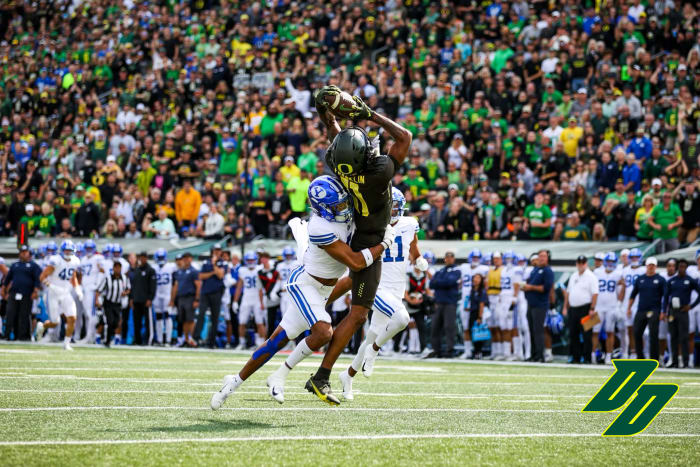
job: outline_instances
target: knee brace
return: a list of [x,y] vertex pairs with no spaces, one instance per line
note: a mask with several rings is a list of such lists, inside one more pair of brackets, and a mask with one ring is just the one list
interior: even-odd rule
[[276,336],[265,341],[263,345],[254,352],[252,356],[254,360],[264,357],[265,358],[263,364],[267,362],[273,356],[286,344],[287,336],[286,331],[284,330]]

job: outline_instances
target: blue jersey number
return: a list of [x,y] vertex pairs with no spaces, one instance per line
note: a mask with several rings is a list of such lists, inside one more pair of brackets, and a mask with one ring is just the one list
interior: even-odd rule
[[86,264],[80,267],[83,274],[84,275],[88,276],[91,274],[92,264]]
[[502,278],[501,283],[501,288],[505,290],[509,290],[512,288],[511,279],[506,277],[507,278]]
[[471,278],[472,278],[470,274],[467,274],[463,276],[462,280],[463,288],[465,288],[466,289],[471,287]]
[[394,258],[391,257],[391,253],[390,249],[385,251],[385,256],[383,260],[385,262],[403,262],[404,260],[403,251],[402,238],[399,234],[395,238],[395,244],[397,247],[397,256]]
[[252,289],[250,288],[255,288],[256,280],[256,278],[251,276],[247,277],[245,277],[245,283],[244,281],[245,288]]
[[74,269],[72,268],[64,268],[64,269],[60,271],[59,276],[60,279],[65,280],[70,280],[72,277],[74,273]]
[[158,287],[159,286],[168,285],[170,282],[170,274],[158,274],[157,272],[156,277]]
[[611,280],[607,281],[603,279],[599,279],[599,292],[603,293],[607,291],[611,293],[615,291],[616,287],[616,281]]

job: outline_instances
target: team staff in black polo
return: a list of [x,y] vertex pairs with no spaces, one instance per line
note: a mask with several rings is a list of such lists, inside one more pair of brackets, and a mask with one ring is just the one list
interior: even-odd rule
[[9,340],[11,331],[15,340],[30,340],[31,330],[31,316],[32,302],[38,295],[38,291],[41,285],[39,278],[41,273],[40,267],[31,259],[31,251],[27,245],[21,245],[19,255],[19,260],[10,267],[3,283],[4,287],[3,295],[7,297],[6,336]]
[[201,283],[199,279],[199,271],[191,265],[192,261],[192,254],[185,251],[180,262],[180,268],[173,275],[173,283],[170,306],[174,306],[177,302],[178,320],[183,323],[183,329],[184,343],[191,347],[198,347],[193,338],[195,323],[195,311],[198,307],[199,303]]
[[527,317],[529,326],[532,352],[532,356],[528,361],[544,362],[544,323],[550,303],[550,294],[554,281],[553,271],[549,266],[549,256],[547,250],[540,250],[534,262],[534,268],[521,289],[524,291],[528,305]]
[[119,261],[115,261],[112,268],[111,274],[106,274],[95,292],[96,297],[95,302],[96,307],[102,305],[104,312],[104,319],[106,326],[106,330],[103,342],[106,347],[109,347],[116,330],[119,325],[122,309],[122,299],[130,294],[130,282],[126,275],[122,273],[122,263]]
[[[144,342],[150,346],[153,334],[153,318],[150,308],[156,292],[156,275],[155,271],[148,263],[148,254],[142,251],[137,258],[137,265],[129,271],[129,275],[131,284],[131,307],[133,311],[134,336],[136,345],[143,345],[141,330],[145,317],[147,337]],[[126,336],[126,329],[128,326],[128,320],[122,322],[122,335]]]
[[656,258],[651,257],[646,260],[646,274],[638,276],[634,283],[633,289],[630,296],[627,312],[628,318],[632,316],[632,308],[635,298],[639,295],[638,307],[633,324],[635,342],[638,348],[637,354],[639,358],[644,358],[643,343],[644,328],[649,327],[649,346],[651,359],[659,360],[659,320],[665,319],[664,304],[667,283],[665,279],[656,272],[657,262]]
[[[695,279],[687,275],[688,261],[684,259],[677,260],[678,268],[678,273],[668,281],[665,299],[667,320],[671,336],[671,349],[672,359],[669,366],[671,367],[678,368],[678,348],[680,344],[683,361],[685,369],[689,367],[688,337],[689,331],[689,310],[692,309],[700,303],[700,286]],[[697,299],[691,304],[691,293],[693,290],[698,293]]]
[[215,244],[212,248],[210,258],[203,263],[199,275],[199,279],[201,282],[201,298],[197,320],[194,335],[198,338],[201,336],[204,320],[207,310],[210,310],[210,329],[208,333],[208,347],[214,348],[215,344],[216,332],[220,314],[222,298],[224,290],[224,284],[223,279],[228,269],[226,263],[222,258],[222,249],[219,244]]

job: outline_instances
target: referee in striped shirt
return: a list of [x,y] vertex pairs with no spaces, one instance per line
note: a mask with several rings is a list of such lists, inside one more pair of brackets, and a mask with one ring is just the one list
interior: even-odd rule
[[109,347],[112,339],[119,324],[122,309],[121,302],[122,298],[129,295],[131,286],[128,278],[121,272],[122,266],[120,261],[114,261],[112,275],[105,275],[100,285],[96,291],[96,304],[102,303],[104,309],[104,313],[107,330],[104,340],[104,346]]

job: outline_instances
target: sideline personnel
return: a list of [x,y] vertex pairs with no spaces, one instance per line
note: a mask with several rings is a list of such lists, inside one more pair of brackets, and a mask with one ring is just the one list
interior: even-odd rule
[[31,312],[33,300],[38,296],[38,291],[41,284],[40,279],[41,269],[31,258],[31,251],[27,245],[21,245],[19,253],[19,261],[12,264],[4,281],[4,294],[8,299],[6,327],[6,338],[10,339],[10,332],[14,331],[14,340],[30,340],[31,330]]
[[649,338],[650,358],[658,361],[659,357],[658,342],[659,320],[665,319],[663,303],[666,292],[666,280],[660,275],[656,273],[657,261],[653,256],[646,260],[646,274],[638,276],[634,283],[633,289],[630,296],[627,312],[628,319],[632,316],[632,306],[635,299],[639,294],[638,310],[634,318],[634,329],[635,341],[638,347],[637,358],[644,358],[643,341],[644,329],[649,325]]
[[[577,271],[570,277],[565,295],[565,302],[562,312],[563,316],[567,316],[567,310],[571,311],[568,323],[569,327],[569,342],[570,355],[574,364],[581,363],[581,347],[583,347],[583,362],[590,365],[592,356],[592,328],[587,331],[582,330],[581,318],[594,315],[598,294],[598,281],[595,275],[588,267],[587,258],[581,254],[576,261]],[[580,340],[583,336],[583,346]]]
[[[678,259],[678,273],[668,281],[667,290],[665,298],[667,313],[668,326],[670,330],[671,338],[671,348],[672,360],[668,366],[678,368],[678,347],[680,342],[681,351],[685,368],[689,367],[688,337],[689,331],[689,310],[695,308],[700,302],[700,286],[695,279],[687,275],[688,261],[684,259]],[[690,305],[691,292],[694,290],[698,294],[696,300]]]
[[548,266],[549,258],[546,250],[540,250],[534,264],[534,268],[523,287],[528,305],[527,317],[529,326],[532,352],[532,356],[529,361],[544,362],[544,323],[547,311],[550,305],[549,299],[554,280],[553,270]]

